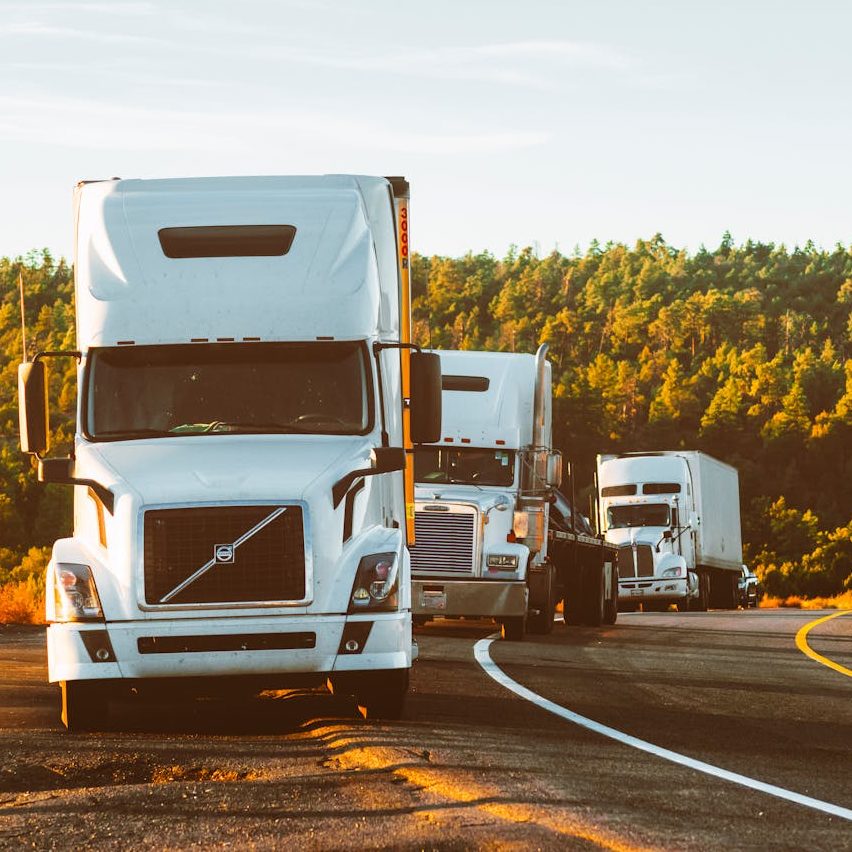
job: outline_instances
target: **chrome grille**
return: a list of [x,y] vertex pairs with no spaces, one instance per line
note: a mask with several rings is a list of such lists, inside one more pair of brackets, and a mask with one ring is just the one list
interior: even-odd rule
[[288,601],[304,600],[306,589],[303,521],[301,507],[293,505],[283,506],[250,506],[198,507],[146,511],[144,515],[144,568],[145,602],[150,605],[172,605]]
[[618,572],[619,578],[649,577],[654,575],[654,563],[652,546],[648,544],[638,544],[634,547],[630,544],[618,546]]
[[423,574],[442,575],[472,574],[474,569],[475,545],[475,526],[477,514],[473,513],[442,512],[418,510],[415,514],[415,546],[411,548],[412,570]]
[[636,556],[638,576],[645,577],[654,575],[654,564],[652,548],[649,544],[641,544],[636,546]]
[[636,577],[636,569],[633,554],[633,549],[631,545],[623,545],[618,547],[618,553],[617,562],[619,579]]

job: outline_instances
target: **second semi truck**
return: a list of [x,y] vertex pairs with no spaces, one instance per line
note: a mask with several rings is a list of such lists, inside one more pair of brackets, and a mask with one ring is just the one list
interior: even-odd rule
[[443,393],[441,441],[416,448],[416,544],[412,551],[412,611],[416,619],[444,616],[490,617],[501,623],[504,639],[521,639],[526,632],[547,634],[552,628],[556,604],[564,598],[566,621],[593,624],[616,620],[615,548],[563,522],[558,529],[550,507],[561,478],[562,455],[553,450],[551,438],[551,372],[544,345],[535,355],[497,352],[440,351]]

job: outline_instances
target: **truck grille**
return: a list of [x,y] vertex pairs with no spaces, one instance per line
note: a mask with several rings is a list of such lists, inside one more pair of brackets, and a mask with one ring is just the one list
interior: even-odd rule
[[618,547],[618,572],[619,578],[654,576],[654,564],[652,548],[650,544],[638,544],[635,549],[630,545],[623,545]]
[[152,605],[167,605],[255,602],[302,601],[306,591],[303,521],[301,507],[293,505],[281,506],[253,506],[201,507],[145,511],[144,517],[144,568],[145,602]]
[[474,570],[475,542],[475,524],[477,515],[473,512],[467,513],[424,511],[415,511],[415,527],[416,545],[411,548],[412,570],[420,573],[434,575],[472,574]]

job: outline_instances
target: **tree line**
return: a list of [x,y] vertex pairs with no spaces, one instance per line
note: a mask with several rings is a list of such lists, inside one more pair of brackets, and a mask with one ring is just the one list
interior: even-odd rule
[[[596,453],[660,449],[700,449],[739,468],[745,554],[772,595],[829,595],[852,589],[852,352],[852,250],[839,246],[827,251],[810,244],[795,248],[749,241],[738,246],[727,233],[717,248],[690,252],[668,245],[660,235],[628,245],[612,243],[538,257],[532,249],[512,249],[501,259],[487,252],[460,257],[412,256],[413,317],[416,342],[433,347],[534,352],[541,342],[549,343],[554,383],[554,440],[576,467],[578,484],[589,486]],[[21,356],[19,274],[24,279],[29,350],[74,348],[73,270],[46,250],[18,258],[0,258],[0,560],[0,580],[23,577],[42,561],[32,551],[71,531],[70,489],[36,484],[31,461],[20,453],[17,440],[16,368]],[[76,386],[73,363],[53,363],[49,387],[56,444],[68,447],[73,433]]]

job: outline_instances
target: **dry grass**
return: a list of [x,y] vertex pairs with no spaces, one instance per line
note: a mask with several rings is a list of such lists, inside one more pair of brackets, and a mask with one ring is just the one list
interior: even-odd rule
[[785,598],[781,598],[766,596],[761,600],[759,606],[763,608],[792,608],[809,610],[828,609],[847,609],[852,610],[852,591],[848,591],[832,597],[819,597],[808,599],[797,596],[792,596]]
[[0,624],[44,624],[44,596],[34,577],[22,581],[10,582],[0,586]]

